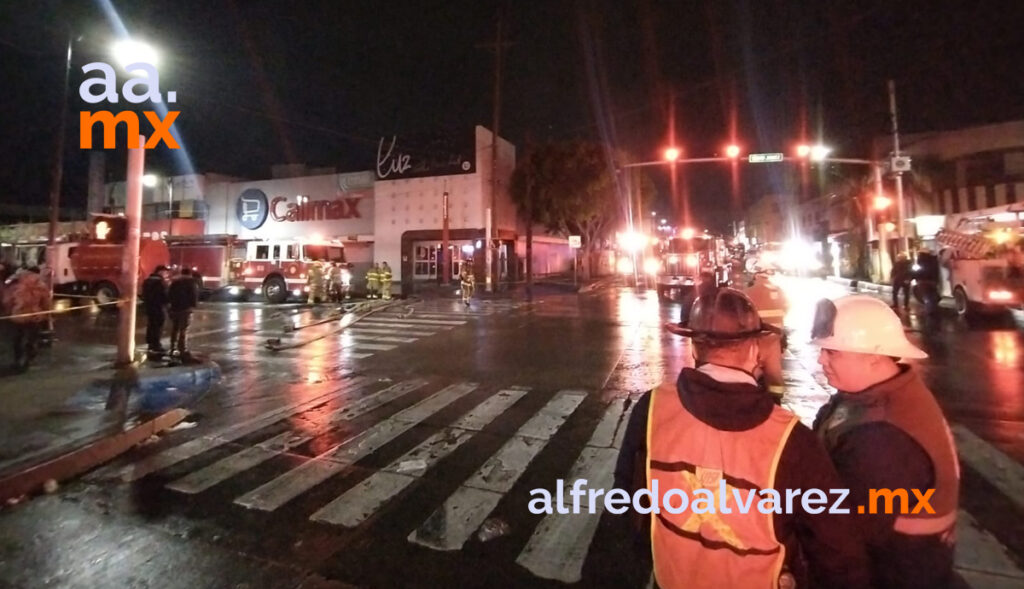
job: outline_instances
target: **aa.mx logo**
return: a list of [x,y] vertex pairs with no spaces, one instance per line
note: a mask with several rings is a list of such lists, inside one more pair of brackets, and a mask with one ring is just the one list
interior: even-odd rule
[[[125,111],[115,114],[109,110],[94,112],[80,111],[80,147],[91,150],[93,142],[93,125],[98,122],[103,127],[103,149],[116,148],[115,133],[118,124],[125,123],[129,148],[139,148],[139,115],[132,111]],[[134,63],[126,66],[126,70],[133,73],[133,77],[124,83],[121,94],[129,103],[138,104],[148,101],[155,103],[163,103],[159,87],[159,76],[155,67],[145,63]],[[104,76],[87,79],[80,84],[79,93],[84,101],[90,104],[97,104],[105,101],[116,105],[119,101],[115,71],[109,64],[95,61],[82,67],[83,74],[98,70]],[[145,149],[153,149],[162,141],[169,148],[178,150],[179,146],[170,132],[170,127],[181,111],[169,111],[162,121],[155,111],[144,111],[144,115],[154,129],[145,144]],[[167,91],[167,103],[176,102],[176,91]],[[136,92],[139,86],[145,86],[145,93]],[[97,94],[93,89],[98,86],[102,91]]]

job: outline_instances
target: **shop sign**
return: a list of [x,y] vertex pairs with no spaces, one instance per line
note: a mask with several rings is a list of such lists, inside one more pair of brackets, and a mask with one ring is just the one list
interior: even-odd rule
[[236,204],[236,216],[240,224],[245,228],[251,230],[255,230],[262,226],[266,220],[269,210],[267,197],[261,190],[249,188],[241,193]]

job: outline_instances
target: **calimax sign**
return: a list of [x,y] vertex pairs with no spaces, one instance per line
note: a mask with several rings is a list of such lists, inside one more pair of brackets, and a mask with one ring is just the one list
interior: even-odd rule
[[361,218],[358,206],[363,197],[346,197],[329,200],[308,200],[308,197],[298,197],[298,202],[289,203],[287,197],[279,196],[272,199],[270,203],[270,215],[273,220],[279,222],[287,221],[296,222]]

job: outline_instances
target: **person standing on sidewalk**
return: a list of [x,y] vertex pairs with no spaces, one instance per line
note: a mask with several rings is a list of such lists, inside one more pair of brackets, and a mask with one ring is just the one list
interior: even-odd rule
[[172,327],[171,331],[170,350],[172,356],[176,350],[181,360],[187,360],[189,356],[187,345],[187,334],[193,309],[198,306],[199,296],[199,289],[190,269],[186,267],[182,269],[180,275],[173,280],[168,290],[169,311]]
[[166,351],[161,342],[165,318],[165,312],[168,301],[167,285],[166,281],[169,268],[163,265],[159,265],[154,270],[144,281],[142,285],[142,296],[147,319],[146,335],[147,353],[153,360],[159,357]]
[[810,509],[798,501],[788,510],[739,509],[734,501],[729,512],[697,512],[692,502],[680,513],[671,513],[660,498],[670,489],[682,490],[686,497],[698,497],[702,489],[717,496],[722,485],[742,494],[751,489],[820,489],[826,492],[839,486],[840,480],[819,440],[792,413],[776,405],[772,397],[753,377],[758,361],[757,339],[766,331],[751,300],[739,290],[721,287],[695,300],[687,327],[665,324],[670,332],[691,338],[696,368],[683,368],[675,382],[666,382],[641,397],[631,413],[614,473],[615,487],[631,493],[644,488],[659,495],[660,512],[650,514],[650,538],[655,580],[659,588],[808,587],[850,588],[868,587],[867,557],[848,516]]
[[[823,300],[818,305],[811,337],[820,348],[819,362],[829,383],[839,391],[820,409],[813,427],[827,448],[854,505],[873,509],[871,489],[889,489],[906,493],[890,513],[853,515],[867,546],[875,588],[944,588],[953,583],[953,562],[960,473],[955,445],[941,408],[914,368],[897,362],[900,358],[923,359],[928,355],[907,340],[899,316],[884,302],[867,295],[849,295],[833,301]],[[930,511],[922,507],[918,493],[929,496]]]
[[379,276],[381,288],[381,295],[384,300],[391,300],[391,293],[392,271],[386,260],[380,268],[380,274]]
[[474,294],[475,282],[475,277],[469,264],[464,262],[460,276],[460,281],[462,300],[465,306],[470,306],[470,301]]
[[37,355],[39,334],[47,324],[50,301],[48,289],[41,279],[37,266],[17,274],[13,282],[7,285],[4,294],[4,305],[9,311],[14,331],[13,335],[14,369],[20,371],[25,371]]
[[891,271],[890,280],[892,287],[892,308],[898,308],[898,303],[899,295],[902,289],[903,295],[903,308],[908,310],[910,295],[910,283],[912,276],[912,264],[907,253],[900,251]]
[[374,263],[372,267],[368,269],[366,274],[367,290],[367,298],[369,299],[376,298],[380,282],[380,269],[378,264]]

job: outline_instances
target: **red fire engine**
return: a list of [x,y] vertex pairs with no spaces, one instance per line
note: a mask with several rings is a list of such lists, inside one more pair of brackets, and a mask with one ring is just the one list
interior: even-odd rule
[[[125,243],[127,239],[127,218],[120,216],[97,215],[92,219],[90,237],[77,243],[59,244],[60,251],[67,247],[67,258],[70,264],[71,273],[62,272],[61,263],[65,256],[59,255],[56,270],[58,284],[63,284],[64,289],[92,294],[101,303],[115,301],[128,287],[123,284],[121,274]],[[167,245],[160,239],[140,239],[139,267],[136,272],[137,278],[140,282],[159,265],[169,265],[169,255]],[[65,275],[70,275],[75,284],[71,285],[64,282]]]
[[167,237],[171,266],[181,268],[190,268],[203,294],[216,291],[228,285],[228,276],[230,272],[230,260],[244,257],[244,246],[239,244],[233,235],[196,235],[192,236],[177,236]]
[[346,262],[343,245],[337,242],[280,240],[261,241],[247,242],[245,260],[230,260],[229,282],[246,293],[259,291],[269,303],[283,303],[291,296],[299,297],[307,290],[309,270],[316,261],[342,264],[342,281],[344,285],[350,281],[350,265]]

